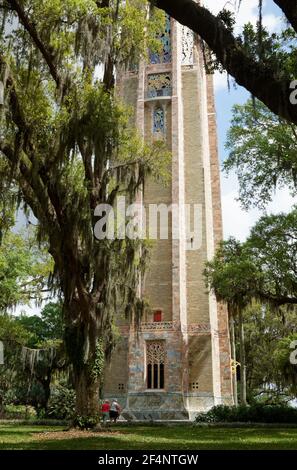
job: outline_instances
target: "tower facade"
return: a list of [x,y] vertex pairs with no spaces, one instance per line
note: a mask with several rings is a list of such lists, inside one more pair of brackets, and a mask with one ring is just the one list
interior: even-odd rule
[[[216,127],[212,77],[206,75],[199,41],[192,32],[168,17],[166,21],[166,30],[161,38],[163,50],[150,56],[149,63],[141,63],[137,70],[123,73],[118,78],[119,93],[129,105],[133,107],[135,123],[146,141],[163,140],[172,154],[171,170],[172,176],[170,184],[166,186],[153,180],[148,181],[139,197],[148,215],[151,207],[157,207],[160,213],[170,206],[176,208],[173,217],[169,210],[169,230],[168,237],[159,234],[153,244],[150,264],[146,277],[142,282],[142,295],[149,301],[149,308],[137,332],[122,319],[119,324],[121,337],[106,370],[104,385],[104,397],[117,397],[121,402],[126,417],[141,419],[192,419],[200,411],[204,411],[219,403],[232,403],[230,353],[227,312],[206,289],[203,274],[205,262],[213,257],[216,245],[222,239],[222,225]],[[196,230],[188,229],[195,224]]]

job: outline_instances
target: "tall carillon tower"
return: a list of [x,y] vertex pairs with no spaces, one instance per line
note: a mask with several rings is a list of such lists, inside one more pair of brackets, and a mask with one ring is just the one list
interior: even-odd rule
[[[230,355],[227,312],[206,289],[203,274],[205,262],[212,258],[217,244],[222,236],[220,189],[216,128],[212,76],[206,76],[199,39],[189,30],[167,16],[165,31],[161,38],[162,51],[150,55],[149,63],[141,63],[138,69],[120,74],[117,86],[122,97],[134,110],[135,123],[146,141],[164,140],[172,154],[171,170],[172,176],[171,183],[167,187],[153,180],[148,181],[139,197],[145,209],[147,236],[153,222],[149,216],[152,207],[157,209],[159,219],[157,239],[153,243],[150,265],[141,287],[144,297],[149,301],[149,308],[137,334],[123,319],[120,323],[121,338],[106,370],[104,392],[104,398],[119,398],[124,409],[124,416],[139,419],[192,419],[198,411],[206,410],[216,404],[232,402]],[[168,214],[168,237],[163,234],[166,223],[166,211],[170,206],[175,208],[175,215]]]

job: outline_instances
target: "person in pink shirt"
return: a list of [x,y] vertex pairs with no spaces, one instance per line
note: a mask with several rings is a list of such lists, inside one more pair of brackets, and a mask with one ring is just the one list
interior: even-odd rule
[[101,407],[103,423],[105,423],[109,418],[110,408],[110,404],[109,400],[105,400]]

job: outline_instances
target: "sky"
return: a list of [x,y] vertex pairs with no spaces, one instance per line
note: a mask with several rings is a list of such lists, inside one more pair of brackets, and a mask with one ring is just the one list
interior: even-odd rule
[[[238,201],[236,200],[238,196],[238,182],[235,174],[231,174],[228,178],[221,173],[222,199],[224,238],[233,236],[242,241],[248,236],[250,229],[263,213],[255,209],[251,210],[247,212],[242,210]],[[243,104],[250,96],[246,90],[238,86],[234,88],[231,81],[231,87],[229,92],[228,88],[226,75],[217,73],[214,78],[219,146],[219,152],[221,163],[227,155],[225,148],[226,136],[232,115],[232,106],[235,104]],[[238,1],[234,0],[230,1],[222,0],[204,0],[205,6],[209,7],[213,13],[217,13],[224,7],[236,12],[236,31],[240,32],[242,25],[248,22],[255,24],[258,18],[258,0],[242,0],[239,10],[235,7]],[[264,0],[263,19],[264,25],[271,31],[276,31],[280,28],[282,13],[272,0]],[[266,209],[267,213],[289,212],[294,202],[297,203],[297,199],[294,201],[286,190],[277,191],[272,203]]]

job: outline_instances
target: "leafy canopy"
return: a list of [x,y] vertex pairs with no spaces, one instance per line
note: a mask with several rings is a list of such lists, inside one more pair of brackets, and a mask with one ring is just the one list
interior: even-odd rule
[[252,206],[263,208],[271,201],[276,188],[288,187],[292,194],[296,195],[297,177],[297,162],[296,158],[297,146],[297,127],[287,122],[270,112],[266,106],[257,100],[249,100],[246,104],[233,106],[233,116],[230,129],[228,133],[226,147],[230,152],[223,165],[224,169],[227,173],[234,169],[238,177],[240,188],[239,199],[243,207],[248,208]]
[[26,304],[31,300],[39,301],[42,300],[42,293],[46,288],[49,277],[53,269],[53,261],[44,248],[38,248],[33,236],[26,236],[14,233],[11,231],[6,234],[0,246],[0,314],[7,313],[8,310],[20,303]]
[[251,234],[244,244],[232,239],[222,242],[213,260],[207,264],[205,272],[207,284],[215,293],[218,299],[226,302],[235,314],[238,310],[242,310],[256,300],[277,309],[281,305],[288,306],[297,304],[297,271],[296,267],[297,251],[297,209],[296,206],[290,214],[263,216],[252,229]]

